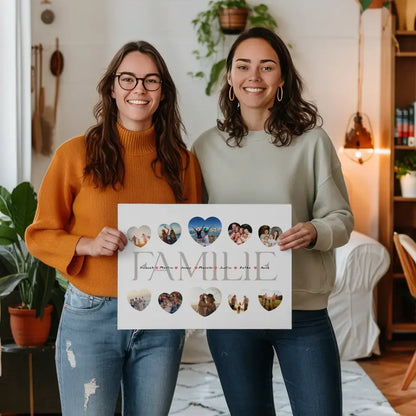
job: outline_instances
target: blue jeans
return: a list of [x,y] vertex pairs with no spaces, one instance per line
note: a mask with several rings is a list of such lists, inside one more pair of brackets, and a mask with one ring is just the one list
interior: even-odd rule
[[229,410],[232,416],[275,416],[272,379],[272,370],[275,351],[279,360],[280,366],[294,416],[342,416],[342,396],[340,362],[338,349],[332,326],[326,309],[311,311],[292,311],[292,330],[207,330],[209,346],[216,365]]
[[161,416],[168,415],[177,379],[185,334],[184,330],[117,330],[117,298],[90,296],[69,285],[65,298],[65,304],[61,318],[56,346],[56,363],[63,416],[114,416],[116,405],[121,383],[121,387],[124,416]]

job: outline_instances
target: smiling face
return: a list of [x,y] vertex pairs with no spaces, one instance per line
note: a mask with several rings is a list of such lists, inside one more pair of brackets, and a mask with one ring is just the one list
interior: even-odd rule
[[240,104],[241,110],[243,117],[253,111],[258,112],[259,110],[264,112],[267,119],[268,114],[268,109],[274,105],[276,98],[276,94],[278,86],[283,86],[283,83],[279,59],[276,52],[266,40],[259,38],[251,38],[244,41],[236,48],[232,62],[231,70],[228,74],[228,84],[233,87],[234,93]]
[[[163,98],[161,88],[155,91],[146,91],[141,80],[137,84],[133,90],[129,91],[122,89],[119,84],[118,78],[115,78],[111,96],[115,99],[118,111],[117,121],[126,129],[134,131],[141,131],[150,128],[152,124],[152,118],[159,106],[160,102]],[[153,60],[148,55],[135,51],[126,55],[117,69],[116,74],[126,72],[131,74],[138,78],[143,78],[150,74],[159,74],[158,68]]]

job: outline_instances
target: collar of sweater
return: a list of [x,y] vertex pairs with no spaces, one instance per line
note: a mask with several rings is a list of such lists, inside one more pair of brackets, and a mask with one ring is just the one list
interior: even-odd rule
[[149,129],[141,131],[133,131],[125,129],[124,127],[117,123],[117,127],[120,137],[120,141],[124,148],[127,154],[142,154],[154,152],[156,150],[155,135],[154,126],[152,125]]

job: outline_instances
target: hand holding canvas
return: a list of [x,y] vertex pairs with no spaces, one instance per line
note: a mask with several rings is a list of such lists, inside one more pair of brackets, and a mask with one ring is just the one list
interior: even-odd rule
[[76,254],[80,256],[83,255],[89,255],[93,257],[106,256],[112,256],[118,251],[122,251],[127,243],[127,237],[123,233],[116,229],[108,227],[104,227],[101,231],[95,238],[81,237],[76,247]]

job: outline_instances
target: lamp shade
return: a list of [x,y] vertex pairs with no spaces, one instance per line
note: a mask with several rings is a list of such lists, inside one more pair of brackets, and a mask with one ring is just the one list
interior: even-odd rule
[[374,153],[373,136],[370,122],[368,116],[357,111],[357,112],[350,117],[345,136],[344,150],[347,156],[354,161],[362,165],[366,161],[371,158]]

